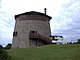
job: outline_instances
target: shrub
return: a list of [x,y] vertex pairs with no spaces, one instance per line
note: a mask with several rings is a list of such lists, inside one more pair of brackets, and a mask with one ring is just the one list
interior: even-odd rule
[[4,49],[0,49],[0,60],[10,60],[10,56],[8,55],[6,50]]

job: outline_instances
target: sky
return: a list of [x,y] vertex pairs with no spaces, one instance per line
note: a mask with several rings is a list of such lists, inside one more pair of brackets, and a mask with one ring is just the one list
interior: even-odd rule
[[8,43],[12,43],[13,34],[15,22],[14,15],[15,15],[26,12],[31,11],[35,11],[44,13],[44,8],[47,8],[47,15],[51,16],[52,18],[50,22],[51,30],[52,35],[60,35],[64,37],[64,42],[75,41],[73,42],[77,41],[78,38],[80,38],[80,28],[79,24],[80,26],[80,20],[79,22],[80,18],[80,13],[79,15],[80,11],[80,0],[0,0],[0,44],[4,46],[8,44]]

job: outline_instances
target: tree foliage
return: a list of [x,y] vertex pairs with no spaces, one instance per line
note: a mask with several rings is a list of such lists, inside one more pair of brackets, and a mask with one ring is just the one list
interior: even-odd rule
[[3,49],[3,47],[4,46],[0,45],[0,49]]
[[5,49],[11,49],[12,43],[11,45],[10,43],[6,45]]
[[77,43],[79,43],[80,45],[80,40],[79,38]]
[[0,49],[0,60],[10,60],[10,56],[8,55],[6,50],[4,49]]

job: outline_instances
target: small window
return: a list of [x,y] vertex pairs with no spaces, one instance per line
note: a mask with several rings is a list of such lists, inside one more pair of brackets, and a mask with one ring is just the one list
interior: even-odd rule
[[17,31],[15,32],[13,32],[13,36],[17,36]]

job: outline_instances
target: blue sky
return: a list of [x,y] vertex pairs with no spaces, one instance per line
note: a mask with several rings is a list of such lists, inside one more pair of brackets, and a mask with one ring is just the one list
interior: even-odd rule
[[76,41],[79,37],[80,39],[80,28],[79,24],[80,26],[80,20],[79,22],[80,18],[80,13],[79,15],[80,11],[80,0],[0,0],[0,45],[1,43],[4,47],[7,43],[12,43],[12,38],[15,22],[14,15],[22,13],[29,11],[36,11],[44,13],[44,9],[46,6],[47,10],[47,14],[51,16],[52,16],[52,20],[50,22],[52,35],[62,35],[64,37],[64,41]]

